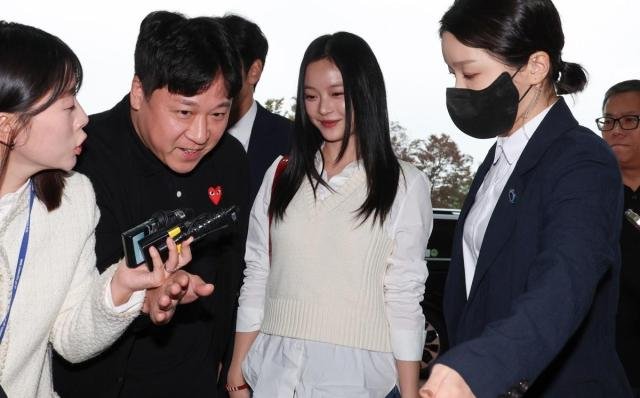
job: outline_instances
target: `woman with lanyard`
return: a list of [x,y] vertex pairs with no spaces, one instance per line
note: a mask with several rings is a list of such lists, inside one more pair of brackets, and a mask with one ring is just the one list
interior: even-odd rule
[[559,14],[550,0],[457,0],[442,17],[440,30],[444,60],[455,80],[455,88],[447,88],[446,99],[449,115],[460,130],[474,138],[498,138],[476,174],[460,214],[444,294],[443,308],[451,347],[437,359],[421,397],[621,397],[631,396],[615,347],[614,325],[617,302],[620,266],[619,236],[622,207],[622,185],[615,157],[600,137],[578,124],[561,95],[580,92],[588,81],[582,66],[562,60],[564,37]]
[[99,276],[95,267],[94,229],[99,217],[91,184],[85,176],[71,172],[86,136],[82,129],[89,120],[75,98],[82,79],[82,70],[76,55],[60,39],[33,27],[0,21],[0,364],[0,384],[10,397],[53,397],[50,360],[52,347],[69,361],[83,361],[107,348],[140,313],[146,289],[159,287],[163,282],[166,290],[154,289],[144,306],[164,310],[153,320],[163,322],[171,316],[183,284],[179,288],[167,278],[167,270],[173,271],[191,259],[189,245],[184,245],[180,255],[171,240],[169,259],[163,264],[157,252],[152,250],[154,269],[150,273],[145,265],[131,270],[121,261]]

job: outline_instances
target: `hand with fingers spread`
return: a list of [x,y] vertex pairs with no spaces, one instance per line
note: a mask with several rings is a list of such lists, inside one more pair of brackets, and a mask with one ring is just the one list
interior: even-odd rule
[[191,238],[181,244],[180,249],[171,238],[167,238],[167,246],[169,250],[167,261],[163,263],[159,253],[154,246],[149,249],[153,264],[153,269],[150,273],[145,263],[135,268],[128,268],[123,258],[119,263],[111,281],[111,289],[113,304],[117,306],[126,303],[134,292],[137,291],[156,288],[164,284],[169,276],[175,271],[189,263],[192,257],[190,248]]
[[419,392],[421,398],[475,398],[475,396],[465,381],[459,373],[453,369],[444,365],[436,364],[433,368],[430,376],[426,383],[421,388]]
[[212,284],[206,283],[197,275],[191,274],[183,270],[178,270],[177,272],[170,274],[163,284],[157,288],[147,289],[143,308],[143,312],[148,312],[152,322],[158,325],[168,323],[172,317],[178,304],[184,304],[192,302],[199,298],[212,294],[214,287]]

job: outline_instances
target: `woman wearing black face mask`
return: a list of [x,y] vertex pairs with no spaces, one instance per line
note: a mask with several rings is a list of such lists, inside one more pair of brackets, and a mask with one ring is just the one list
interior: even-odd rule
[[456,87],[447,90],[447,106],[454,123],[466,134],[479,138],[498,138],[477,173],[461,213],[455,237],[452,258],[445,289],[444,312],[452,347],[437,360],[429,380],[421,390],[422,397],[494,397],[498,396],[591,397],[627,397],[631,394],[614,347],[614,323],[618,292],[619,262],[618,241],[622,200],[621,182],[615,159],[602,139],[576,122],[561,95],[579,92],[587,82],[582,67],[561,60],[564,39],[559,16],[551,0],[457,0],[442,18],[440,31],[444,59],[456,80]]

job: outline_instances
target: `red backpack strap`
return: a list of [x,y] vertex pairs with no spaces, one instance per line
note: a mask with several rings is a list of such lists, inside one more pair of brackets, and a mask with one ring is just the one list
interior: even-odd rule
[[[276,169],[271,190],[271,198],[280,179],[282,174],[286,168],[289,160],[288,155],[284,155],[279,162]],[[273,213],[269,212],[269,258],[271,258],[271,248],[270,229],[272,221],[272,214]]]

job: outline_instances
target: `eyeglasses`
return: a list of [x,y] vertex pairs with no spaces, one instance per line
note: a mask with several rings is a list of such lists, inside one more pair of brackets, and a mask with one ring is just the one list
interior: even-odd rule
[[612,130],[617,122],[622,130],[633,130],[637,128],[639,124],[640,119],[640,115],[626,115],[618,118],[608,117],[602,117],[595,119],[597,127],[600,131],[608,131]]

